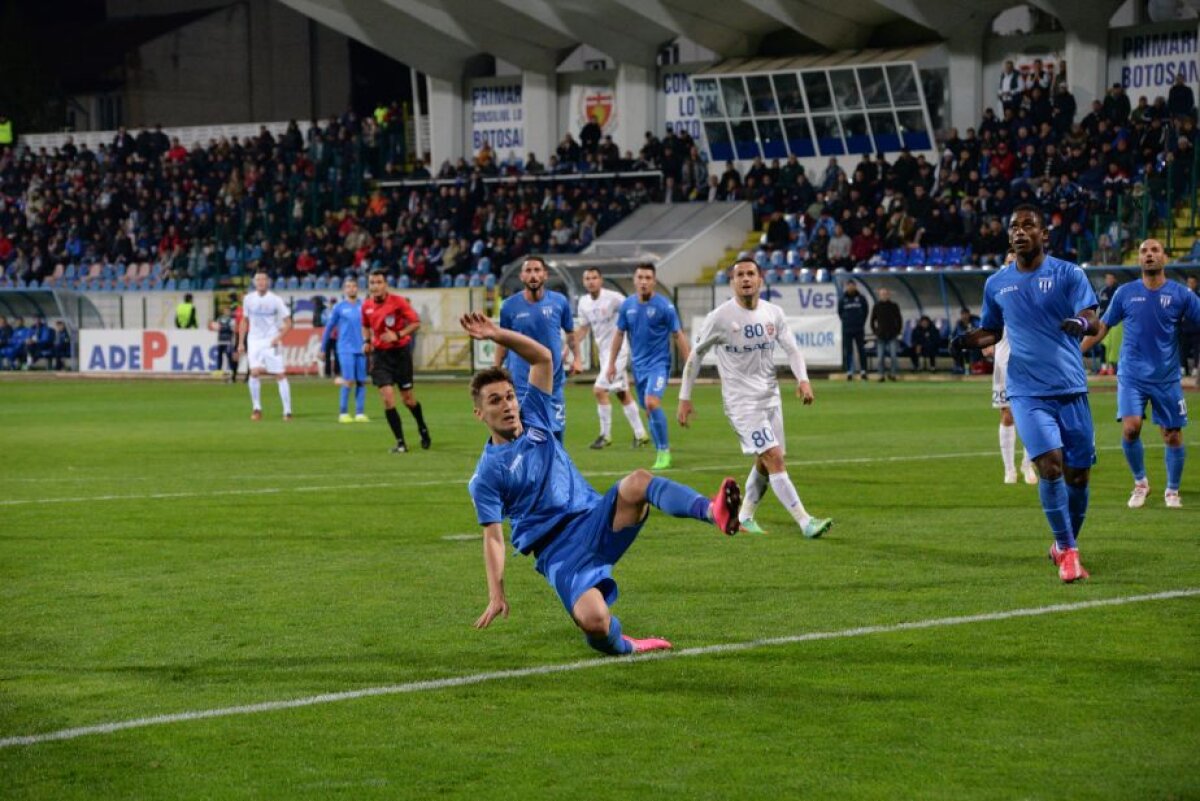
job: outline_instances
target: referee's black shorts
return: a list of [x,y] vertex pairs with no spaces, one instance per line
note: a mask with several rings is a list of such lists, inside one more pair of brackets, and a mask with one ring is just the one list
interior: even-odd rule
[[403,390],[411,389],[413,385],[413,374],[412,347],[409,345],[401,348],[383,349],[373,350],[372,357],[371,376],[373,384],[377,387],[396,385]]

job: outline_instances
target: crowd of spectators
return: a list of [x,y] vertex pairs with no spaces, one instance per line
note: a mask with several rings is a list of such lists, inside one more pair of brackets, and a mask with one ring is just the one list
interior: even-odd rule
[[[533,154],[498,161],[488,146],[472,160],[441,165],[436,182],[425,164],[406,174],[401,165],[402,142],[393,108],[382,107],[366,118],[350,112],[304,130],[293,121],[279,137],[262,127],[256,136],[223,138],[187,148],[158,127],[135,134],[120,128],[111,143],[91,150],[70,140],[58,148],[0,149],[0,280],[31,282],[94,273],[118,280],[184,278],[200,283],[262,267],[278,277],[302,276],[381,266],[419,286],[490,265],[492,271],[525,252],[571,252],[582,248],[644,201],[661,199],[662,181],[655,176],[582,180],[567,178],[569,173],[658,169],[660,163],[674,165],[675,151],[696,150],[691,140],[658,140],[649,135],[640,155],[616,158],[611,138],[582,149],[569,135],[544,167]],[[149,276],[128,266],[154,264]],[[485,180],[505,175],[510,181]]]
[[865,155],[848,171],[833,157],[820,175],[809,176],[794,157],[783,164],[756,159],[744,176],[731,163],[714,183],[718,197],[750,199],[764,231],[764,250],[784,252],[786,265],[831,268],[925,264],[997,265],[1007,250],[1006,218],[1016,204],[1033,202],[1045,210],[1049,224],[1049,252],[1075,262],[1119,263],[1132,235],[1169,215],[1168,199],[1181,200],[1194,190],[1195,96],[1180,76],[1166,97],[1139,97],[1135,107],[1117,84],[1080,119],[1068,84],[1036,65],[1016,83],[1001,82],[998,107],[985,109],[980,125],[962,133],[951,127],[941,145],[937,164],[904,150],[891,162],[883,154]]

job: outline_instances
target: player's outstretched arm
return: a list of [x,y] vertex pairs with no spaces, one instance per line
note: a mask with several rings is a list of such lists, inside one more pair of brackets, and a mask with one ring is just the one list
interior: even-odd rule
[[508,617],[509,606],[505,596],[503,581],[505,562],[505,544],[503,531],[501,523],[489,523],[483,530],[484,558],[488,589],[489,602],[484,612],[474,623],[474,627],[479,629],[486,628],[499,616]]
[[550,350],[534,340],[520,333],[501,327],[488,317],[480,312],[472,312],[460,317],[460,325],[472,338],[490,340],[501,346],[514,352],[530,365],[529,384],[548,394],[553,391],[553,362]]
[[687,357],[682,372],[682,377],[677,410],[677,421],[682,427],[687,427],[694,410],[691,398],[695,382],[700,372],[704,355],[713,347],[723,341],[720,333],[712,333],[713,325],[707,317],[701,334],[702,340]]
[[956,358],[965,351],[980,349],[995,344],[1002,336],[1002,332],[984,328],[976,328],[967,333],[952,338],[949,344],[949,350],[952,358]]

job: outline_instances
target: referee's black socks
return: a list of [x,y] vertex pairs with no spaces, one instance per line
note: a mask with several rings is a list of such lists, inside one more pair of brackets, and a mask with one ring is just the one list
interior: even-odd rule
[[396,408],[385,409],[385,416],[398,443],[404,443],[404,436],[402,424],[400,416]]
[[417,423],[419,431],[426,432],[427,428],[420,403],[418,403],[408,408]]

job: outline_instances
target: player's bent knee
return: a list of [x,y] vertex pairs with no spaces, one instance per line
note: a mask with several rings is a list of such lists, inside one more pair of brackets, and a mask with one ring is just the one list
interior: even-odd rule
[[1163,439],[1165,444],[1170,447],[1180,447],[1183,443],[1182,429],[1177,428],[1169,429],[1163,428]]
[[619,493],[622,500],[631,503],[639,504],[645,501],[649,484],[654,476],[648,469],[638,469],[626,476],[621,482],[619,489]]

